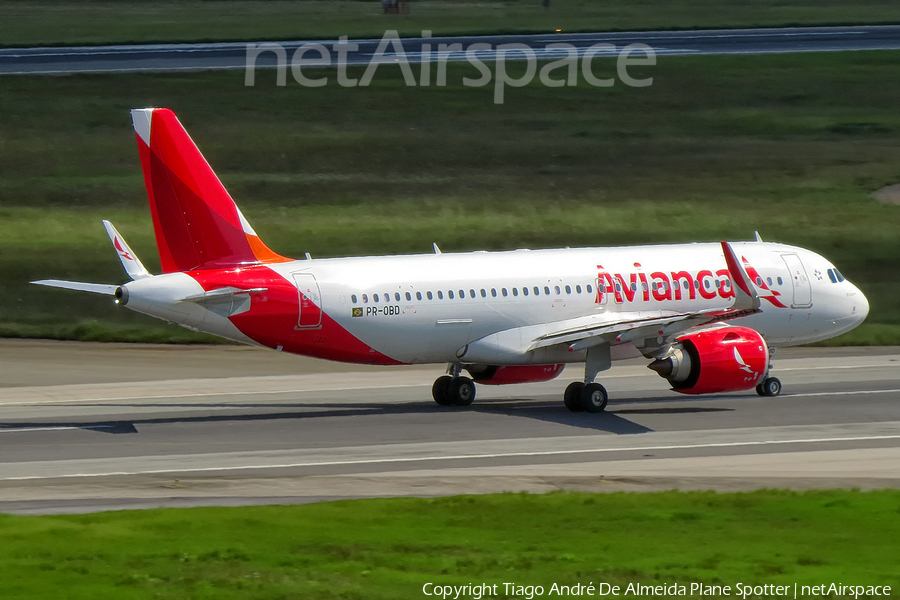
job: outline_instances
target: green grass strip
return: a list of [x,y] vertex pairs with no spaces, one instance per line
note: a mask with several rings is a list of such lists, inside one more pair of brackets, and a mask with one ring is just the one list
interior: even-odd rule
[[401,15],[385,15],[379,1],[329,0],[180,0],[159,2],[136,0],[22,0],[0,3],[0,45],[10,46],[249,40],[334,39],[342,35],[360,38],[381,37],[386,29],[398,29],[402,35],[419,36],[424,29],[440,35],[572,31],[589,31],[814,25],[900,23],[900,12],[893,0],[855,0],[852,4],[837,0],[746,0],[736,3],[725,0],[646,0],[640,3],[628,0],[552,0],[545,6],[541,0],[518,1],[434,0],[414,0],[408,3],[409,11]]
[[832,583],[893,586],[892,598],[900,596],[900,575],[896,560],[900,546],[900,492],[817,491],[813,492],[760,491],[751,493],[552,494],[510,494],[424,499],[383,499],[339,502],[283,507],[173,509],[43,517],[0,516],[0,597],[37,599],[156,598],[218,598],[389,599],[422,597],[423,584],[457,585],[514,582],[525,585],[609,583],[615,585],[668,583],[817,585]]
[[[0,334],[91,339],[142,339],[130,332],[159,323],[112,306],[108,299],[29,286],[30,279],[53,278],[115,283],[125,279],[99,220],[111,219],[152,271],[159,268],[128,108],[165,105],[175,110],[265,242],[282,255],[315,257],[429,252],[434,241],[446,252],[752,239],[755,229],[766,239],[807,247],[831,259],[870,298],[871,310],[867,325],[843,340],[864,344],[900,344],[900,205],[878,202],[871,192],[900,181],[900,78],[896,78],[899,51],[768,56],[661,57],[656,67],[641,67],[634,77],[654,77],[651,88],[577,86],[551,89],[538,83],[506,90],[506,104],[494,105],[491,89],[464,87],[461,79],[478,75],[470,64],[448,64],[447,87],[406,87],[397,67],[380,66],[370,87],[341,88],[330,70],[326,87],[276,86],[274,71],[259,71],[256,87],[245,88],[242,72],[3,78],[0,111],[4,118],[0,152]],[[614,62],[597,60],[594,68],[599,77],[615,74]],[[173,342],[193,334],[171,327]]]

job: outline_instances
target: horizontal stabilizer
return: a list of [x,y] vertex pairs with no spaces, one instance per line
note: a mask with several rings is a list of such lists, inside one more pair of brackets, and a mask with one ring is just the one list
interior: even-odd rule
[[262,287],[258,288],[242,289],[231,287],[225,287],[185,297],[180,301],[199,302],[204,302],[212,300],[246,294],[258,293],[267,291],[269,289]]
[[66,281],[60,280],[41,280],[30,282],[34,284],[93,293],[114,296],[116,291],[119,286],[115,285],[99,284]]

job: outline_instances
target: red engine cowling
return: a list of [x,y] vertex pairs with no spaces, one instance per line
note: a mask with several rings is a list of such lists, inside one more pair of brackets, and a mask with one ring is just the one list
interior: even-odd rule
[[466,368],[476,382],[491,385],[499,385],[519,383],[544,382],[555,378],[564,370],[565,364],[557,364],[553,365],[499,366],[471,366]]
[[766,374],[769,361],[769,352],[766,342],[757,331],[744,327],[723,327],[703,331],[680,337],[668,357],[654,361],[648,366],[668,380],[676,391],[687,394],[703,394],[744,390],[754,388]]

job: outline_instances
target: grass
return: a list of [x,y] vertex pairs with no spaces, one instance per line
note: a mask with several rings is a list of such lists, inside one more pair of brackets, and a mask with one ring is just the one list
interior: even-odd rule
[[724,585],[747,584],[805,584],[890,585],[896,598],[900,583],[895,560],[900,532],[900,492],[833,491],[801,493],[762,491],[742,494],[691,493],[615,494],[552,493],[545,495],[511,494],[424,499],[386,499],[285,506],[128,511],[72,516],[22,517],[0,515],[0,594],[3,598],[56,599],[63,589],[68,600],[104,598],[305,598],[409,598],[422,596],[422,585],[499,584],[499,597],[506,597],[502,582],[546,586],[608,582],[613,585],[699,582]]
[[353,37],[381,37],[385,29],[398,29],[404,35],[420,35],[422,30],[432,30],[435,35],[460,34],[569,31],[739,27],[900,22],[900,10],[893,0],[858,0],[850,4],[841,0],[746,0],[738,4],[721,0],[604,0],[552,0],[546,9],[540,0],[413,0],[406,15],[384,15],[379,1],[325,0],[175,0],[151,2],[140,0],[47,0],[0,2],[0,23],[16,25],[0,28],[0,46],[149,42],[335,38],[343,34]]
[[[160,340],[161,324],[113,307],[104,298],[26,285],[33,278],[61,278],[114,283],[124,279],[99,220],[112,219],[151,270],[158,269],[151,224],[127,109],[142,106],[169,106],[176,111],[257,230],[273,249],[290,257],[429,252],[433,241],[445,251],[751,239],[755,229],[766,239],[804,246],[830,257],[871,299],[870,324],[845,338],[854,343],[900,343],[900,206],[882,204],[870,197],[873,190],[900,181],[900,81],[895,77],[898,51],[774,56],[664,58],[634,76],[655,78],[650,88],[545,87],[535,84],[507,91],[506,105],[493,105],[491,89],[463,87],[460,80],[476,74],[469,64],[450,64],[447,87],[405,87],[398,70],[382,66],[369,88],[341,88],[332,81],[326,87],[274,86],[274,71],[260,72],[256,87],[244,88],[242,72],[5,78],[0,93],[0,114],[5,115],[0,142],[0,334],[95,339]],[[192,334],[171,327],[172,341],[193,340]],[[596,71],[615,72],[612,64],[597,62]]]

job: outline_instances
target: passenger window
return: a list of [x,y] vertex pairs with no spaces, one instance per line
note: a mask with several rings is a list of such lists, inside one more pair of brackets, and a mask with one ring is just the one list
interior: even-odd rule
[[481,295],[484,299],[485,298],[487,297],[487,293],[485,289],[481,289]]
[[357,295],[353,294],[352,296],[351,294],[351,299],[354,304],[358,302]]
[[705,279],[704,282],[704,286],[706,289],[710,289],[711,285],[709,279]]
[[410,292],[406,292],[405,295],[407,301],[410,301],[412,299],[411,296]]
[[501,291],[503,297],[507,297],[508,295],[507,289],[506,288],[502,288]]
[[587,285],[585,289],[588,294],[591,294],[593,290],[592,291],[592,287],[589,283],[589,285]]
[[572,292],[571,286],[569,285],[567,285],[565,286],[566,294],[571,294]]
[[768,277],[767,280],[767,284],[770,286],[774,285],[773,284],[773,279],[770,277]]
[[438,299],[443,299],[443,292],[439,290],[437,293]]
[[581,286],[580,285],[576,285],[576,292],[577,294],[581,294],[582,292]]
[[416,294],[417,300],[421,300],[420,301],[423,299],[422,296],[421,292],[417,292]]
[[[533,291],[534,291],[534,295],[539,296],[540,294],[540,289],[538,286],[534,286]],[[549,293],[548,294],[549,296]]]
[[528,288],[523,286],[522,291],[522,292],[524,296],[528,296],[529,292]]
[[496,288],[492,288],[491,291],[492,297],[497,297],[497,292]]
[[783,285],[783,281],[782,277],[778,277],[777,280],[777,281],[779,285]]
[[459,295],[460,299],[464,299],[465,297],[465,291],[463,290],[459,290]]
[[561,295],[561,290],[559,286],[555,286],[555,291],[557,295]]
[[378,295],[377,293],[373,295],[373,299],[375,303],[379,302],[379,293]]
[[433,295],[431,291],[427,291],[426,295],[428,300],[433,300]]
[[630,285],[630,290],[634,292],[637,288],[636,283],[632,282]]
[[474,289],[470,289],[470,297],[472,298],[476,298],[476,293]]
[[363,293],[362,298],[363,303],[367,303],[368,302],[368,298],[367,294],[364,294]]
[[683,287],[685,290],[689,289],[690,286],[688,281],[684,279],[683,283]]
[[512,292],[513,296],[518,296],[518,288],[514,288],[516,287],[512,288]]
[[395,292],[395,298],[397,302],[401,301],[401,297],[399,292],[397,292],[396,294]]
[[454,299],[454,292],[451,290],[449,290],[448,293],[448,298],[450,299]]

